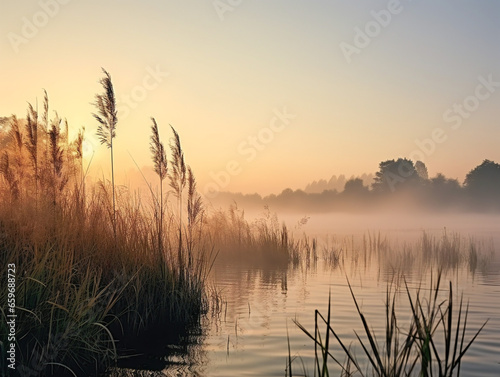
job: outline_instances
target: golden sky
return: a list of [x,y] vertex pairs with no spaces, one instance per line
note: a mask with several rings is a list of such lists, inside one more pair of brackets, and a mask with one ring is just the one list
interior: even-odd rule
[[97,143],[96,122],[92,117],[94,96],[102,90],[98,82],[102,66],[111,73],[120,112],[115,142],[117,170],[123,179],[134,175],[130,153],[141,167],[151,166],[149,146],[151,115],[157,119],[163,141],[168,144],[171,123],[179,132],[187,163],[193,167],[201,192],[214,188],[230,191],[276,193],[287,187],[302,188],[311,181],[340,174],[355,175],[375,172],[380,161],[401,157],[424,160],[432,176],[439,172],[462,181],[467,172],[486,158],[500,162],[500,2],[492,0],[396,1],[264,1],[75,0],[3,1],[0,14],[0,116],[25,115],[27,102],[42,104],[43,88],[49,92],[51,108],[67,119],[74,130],[85,125],[88,145],[96,151],[91,168],[95,176],[109,175],[109,152]]

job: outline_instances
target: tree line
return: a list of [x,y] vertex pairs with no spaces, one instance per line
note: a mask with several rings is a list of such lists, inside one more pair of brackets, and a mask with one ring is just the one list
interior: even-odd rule
[[303,211],[310,212],[348,211],[358,211],[388,209],[411,210],[456,210],[486,212],[500,212],[500,164],[487,159],[469,171],[462,183],[453,178],[449,178],[440,173],[433,177],[429,177],[428,170],[425,164],[419,160],[415,162],[406,158],[398,158],[380,162],[378,170],[373,177],[371,184],[366,184],[366,177],[353,177],[345,181],[343,190],[329,189],[314,193],[287,188],[277,195],[273,194],[263,197],[258,194],[245,195],[238,193],[221,192],[214,201],[215,205],[229,200],[245,206],[259,206],[268,205],[277,210]]

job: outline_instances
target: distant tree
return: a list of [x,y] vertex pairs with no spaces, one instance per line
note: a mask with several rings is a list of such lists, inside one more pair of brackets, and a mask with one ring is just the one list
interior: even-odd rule
[[334,190],[341,191],[343,188],[345,184],[346,180],[346,178],[344,174],[342,174],[337,177],[335,175],[330,178],[332,179],[329,180],[327,189],[330,190]]
[[388,160],[384,161],[379,164],[379,171],[376,173],[372,187],[374,191],[383,192],[393,192],[400,188],[413,187],[422,182],[422,178],[418,174],[412,161],[408,159],[399,158],[396,160]]
[[460,206],[464,204],[463,191],[461,186],[458,181],[459,180],[447,178],[439,172],[437,175],[429,180],[427,202],[435,208],[442,208],[448,206]]
[[344,193],[347,194],[363,194],[368,192],[368,187],[364,186],[363,181],[361,178],[350,178],[345,184],[344,189]]
[[490,160],[484,160],[483,163],[471,170],[466,176],[464,183],[466,190],[471,194],[479,198],[488,199],[495,197],[500,197],[500,165]]
[[368,174],[364,173],[358,178],[361,178],[363,181],[364,185],[368,186],[368,187],[372,184],[374,179],[374,175],[371,173]]
[[446,178],[442,173],[438,173],[436,176],[430,179],[431,185],[432,190],[443,192],[444,191],[459,191],[461,187],[458,181],[459,180]]
[[415,169],[420,178],[427,180],[428,178],[428,171],[426,165],[421,161],[416,161],[415,165]]

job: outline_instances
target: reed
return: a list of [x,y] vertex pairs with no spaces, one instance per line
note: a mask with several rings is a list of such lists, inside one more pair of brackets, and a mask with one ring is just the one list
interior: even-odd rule
[[174,137],[170,143],[170,147],[172,155],[171,158],[171,169],[169,175],[170,186],[171,186],[178,201],[178,217],[179,221],[178,230],[178,262],[182,270],[184,256],[183,258],[182,223],[182,209],[183,205],[182,198],[183,193],[186,183],[186,166],[184,160],[184,156],[181,145],[179,136],[175,129],[171,126]]
[[30,160],[31,160],[34,173],[33,174],[35,185],[35,199],[37,199],[38,187],[38,114],[31,104],[28,104],[28,108],[26,128],[27,139],[25,142],[26,147],[29,153]]
[[[44,114],[39,126],[35,110],[30,106],[26,125],[13,116],[8,139],[0,142],[7,147],[0,156],[0,266],[6,271],[8,263],[15,263],[18,272],[16,297],[18,366],[23,375],[38,376],[88,375],[102,370],[116,362],[125,347],[129,347],[146,334],[160,335],[174,327],[192,326],[208,308],[205,282],[213,261],[211,242],[205,239],[202,202],[196,190],[196,181],[192,170],[188,168],[188,203],[182,203],[183,182],[180,176],[179,205],[188,205],[189,260],[187,264],[176,258],[175,240],[181,230],[167,224],[181,223],[170,208],[168,218],[158,218],[159,232],[141,199],[123,190],[115,190],[113,179],[111,185],[101,181],[84,191],[83,150],[83,130],[70,144],[67,123],[56,114],[53,120],[48,119],[48,97],[45,91]],[[110,149],[116,126],[111,80],[107,73],[102,82],[106,92],[96,98],[101,122],[101,139]],[[6,313],[1,309],[0,344],[5,345],[8,331]],[[166,178],[166,156],[163,149],[159,149],[160,177]],[[28,159],[35,179],[23,179]],[[7,376],[10,372],[2,359],[1,374]],[[0,292],[0,302],[7,302],[6,291]],[[183,157],[177,134],[178,145],[182,160],[179,165],[182,174]],[[46,141],[47,151],[40,147],[41,140]],[[159,235],[164,243],[158,243]],[[120,216],[115,216],[119,207]]]
[[160,140],[158,127],[155,118],[151,118],[152,122],[152,133],[151,137],[150,148],[154,165],[154,170],[158,176],[160,187],[160,199],[158,205],[158,210],[159,216],[157,216],[158,240],[158,249],[161,255],[163,253],[163,234],[162,232],[164,212],[163,193],[163,182],[167,175],[168,170],[167,167],[167,161],[166,152],[163,144]]
[[273,266],[280,268],[297,267],[308,261],[306,257],[309,249],[309,254],[313,259],[316,254],[316,242],[310,242],[307,237],[297,240],[285,224],[280,224],[278,217],[266,208],[263,216],[253,221],[246,220],[244,211],[239,209],[237,204],[231,204],[228,209],[211,210],[204,218],[204,238],[212,241],[216,248],[220,250],[219,259],[223,259],[258,266]]
[[[10,132],[0,145],[6,146],[0,157],[0,268],[6,272],[9,263],[14,263],[18,272],[16,297],[18,366],[24,375],[37,376],[91,375],[99,373],[116,363],[124,354],[124,349],[136,346],[136,340],[149,336],[160,336],[173,328],[186,328],[199,325],[201,316],[208,311],[207,278],[218,250],[227,246],[226,241],[231,238],[241,251],[259,249],[262,254],[279,256],[286,266],[293,257],[296,261],[300,247],[285,227],[271,219],[251,224],[235,212],[209,212],[201,200],[193,171],[185,162],[178,132],[171,126],[174,136],[170,144],[171,158],[168,172],[166,151],[160,140],[159,129],[154,118],[150,148],[160,183],[160,201],[152,197],[156,215],[152,215],[144,199],[114,185],[113,145],[117,122],[114,92],[110,74],[103,69],[104,75],[100,82],[105,92],[96,96],[94,118],[99,122],[98,135],[102,144],[110,149],[112,173],[111,184],[102,180],[93,185],[85,185],[83,146],[84,138],[83,130],[70,142],[67,122],[56,114],[50,120],[48,96],[44,90],[44,110],[40,121],[37,111],[29,104],[27,120],[10,117]],[[163,199],[163,181],[167,176],[178,202],[172,205]],[[6,344],[8,331],[6,313],[3,308],[0,312],[0,347]],[[3,359],[0,363],[2,375],[13,376]],[[7,290],[0,290],[0,302],[7,302]]]
[[[479,328],[470,339],[466,341],[467,320],[469,309],[468,303],[464,308],[462,296],[458,307],[454,306],[452,284],[449,282],[448,299],[441,300],[441,272],[439,272],[435,281],[431,281],[431,287],[427,299],[422,299],[420,288],[413,295],[405,281],[405,288],[411,310],[411,320],[405,329],[400,325],[397,316],[396,303],[397,291],[391,283],[387,286],[385,306],[385,329],[382,343],[377,342],[377,335],[368,322],[359,305],[351,285],[347,282],[357,313],[362,325],[363,333],[354,332],[359,346],[366,361],[366,366],[360,363],[353,349],[345,344],[333,326],[331,314],[331,295],[329,295],[328,310],[326,318],[316,309],[314,331],[310,332],[295,319],[296,326],[314,342],[315,366],[315,376],[329,376],[329,361],[334,362],[341,370],[341,375],[346,376],[354,375],[391,377],[408,376],[428,376],[451,377],[459,374],[463,357],[476,339],[488,321]],[[337,356],[332,353],[331,336],[339,344],[342,353]],[[340,361],[343,352],[345,362]],[[438,340],[440,332],[443,337]]]
[[[150,231],[150,219],[141,206],[135,205],[132,199],[119,195],[120,210],[127,216],[118,216],[116,244],[109,218],[110,205],[104,188],[95,187],[88,200],[82,216],[74,216],[72,200],[58,202],[59,214],[54,228],[50,211],[37,217],[32,217],[32,206],[17,202],[15,210],[3,204],[0,210],[0,266],[15,263],[19,271],[17,298],[18,323],[17,334],[20,364],[39,374],[60,375],[68,368],[81,376],[93,365],[100,368],[114,362],[121,347],[130,346],[135,338],[147,333],[158,333],[171,327],[173,323],[194,322],[208,308],[204,288],[209,266],[209,256],[199,251],[190,271],[180,271],[171,248],[165,250],[166,258],[161,258],[158,252],[155,232]],[[1,334],[7,333],[5,312],[2,314]],[[53,339],[64,346],[56,351]],[[0,299],[6,301],[5,292],[1,292]],[[44,356],[48,352],[52,355],[48,360]],[[174,232],[167,237],[176,237]]]
[[467,237],[455,232],[448,232],[445,227],[441,234],[432,234],[424,230],[415,242],[404,242],[400,244],[391,241],[386,237],[381,236],[379,231],[378,236],[368,233],[363,235],[361,245],[352,245],[353,251],[345,254],[352,260],[361,256],[365,267],[377,262],[383,269],[407,272],[418,269],[424,272],[436,268],[444,271],[455,270],[464,266],[474,273],[478,267],[484,267],[492,257],[493,249],[492,245],[471,237]]
[[112,187],[113,211],[113,230],[116,237],[116,212],[115,189],[114,175],[113,146],[113,140],[116,136],[117,117],[116,102],[113,85],[112,83],[110,74],[103,68],[104,77],[99,81],[104,90],[104,94],[97,94],[96,99],[94,104],[97,110],[93,115],[98,122],[97,136],[99,137],[101,143],[107,146],[110,150],[111,165]]

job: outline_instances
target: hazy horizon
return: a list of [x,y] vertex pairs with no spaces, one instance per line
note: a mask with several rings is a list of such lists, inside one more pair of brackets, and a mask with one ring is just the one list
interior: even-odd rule
[[[95,150],[90,173],[97,177],[110,176],[109,155],[94,136],[98,124],[92,117],[94,96],[100,91],[101,66],[111,73],[119,108],[115,155],[116,173],[121,180],[135,168],[129,152],[141,167],[151,166],[149,148],[151,115],[157,119],[162,140],[169,141],[171,123],[179,132],[185,153],[198,179],[201,193],[216,186],[225,191],[268,194],[279,192],[287,187],[298,189],[315,180],[342,174],[357,176],[375,172],[380,161],[401,157],[424,160],[432,177],[441,172],[462,182],[466,173],[484,159],[500,161],[499,95],[500,79],[500,53],[496,47],[500,41],[500,3],[493,1],[447,1],[443,2],[377,1],[368,3],[280,1],[269,3],[211,1],[192,4],[160,1],[136,2],[85,1],[34,0],[2,4],[0,77],[3,87],[0,115],[24,117],[27,102],[42,107],[44,88],[49,93],[50,109],[67,118],[74,136],[80,126],[86,126],[86,161]],[[215,177],[222,172],[230,178],[217,183]]]

